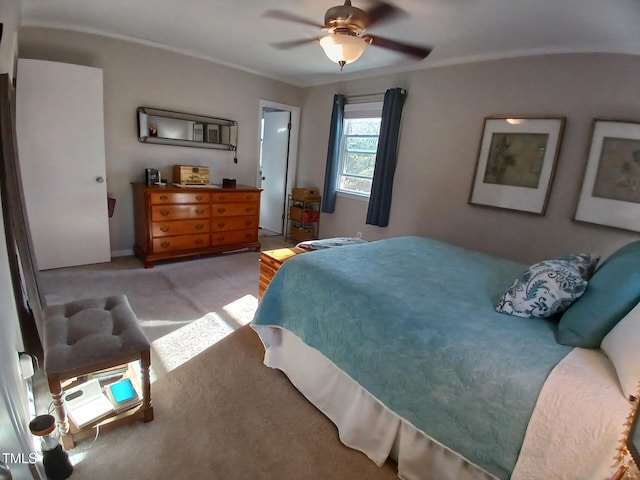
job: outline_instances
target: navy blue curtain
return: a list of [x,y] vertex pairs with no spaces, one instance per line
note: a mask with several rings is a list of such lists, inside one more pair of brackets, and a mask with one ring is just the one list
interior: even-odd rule
[[327,213],[333,213],[335,210],[336,194],[338,177],[338,172],[340,152],[340,144],[343,132],[344,107],[346,102],[346,96],[339,94],[335,94],[333,101],[333,107],[330,128],[330,132],[327,157],[323,195],[322,212]]
[[397,151],[402,111],[407,92],[399,87],[385,91],[379,138],[371,192],[366,219],[366,223],[383,227],[388,226],[392,197],[393,181],[397,160]]

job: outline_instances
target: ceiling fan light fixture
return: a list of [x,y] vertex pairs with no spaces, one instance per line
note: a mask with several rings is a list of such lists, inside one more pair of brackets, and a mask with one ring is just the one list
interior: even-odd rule
[[368,42],[359,37],[351,35],[332,34],[324,37],[320,39],[320,44],[328,58],[334,62],[342,65],[351,63],[357,60],[366,49]]

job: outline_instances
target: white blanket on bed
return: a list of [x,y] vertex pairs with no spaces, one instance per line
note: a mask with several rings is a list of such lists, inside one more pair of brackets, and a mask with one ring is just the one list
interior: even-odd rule
[[544,385],[529,423],[520,455],[512,476],[513,480],[555,479],[559,480],[606,479],[611,475],[617,446],[624,430],[624,422],[629,412],[631,405],[624,397],[612,364],[601,351],[575,347],[553,370]]

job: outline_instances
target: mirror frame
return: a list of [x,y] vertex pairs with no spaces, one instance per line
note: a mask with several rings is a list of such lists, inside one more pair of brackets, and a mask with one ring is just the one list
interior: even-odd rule
[[[138,141],[142,143],[160,144],[169,145],[235,151],[237,148],[237,122],[233,120],[188,113],[172,111],[142,106],[137,108],[137,123]],[[159,137],[154,137],[147,135],[143,135],[143,129],[147,133],[146,120],[146,116],[152,116],[197,122],[207,125],[225,126],[229,128],[229,143],[212,143],[201,141],[174,139]]]

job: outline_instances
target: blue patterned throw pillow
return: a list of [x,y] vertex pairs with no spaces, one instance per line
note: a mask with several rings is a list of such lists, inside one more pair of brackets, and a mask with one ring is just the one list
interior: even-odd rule
[[583,279],[589,281],[593,275],[599,262],[600,256],[593,254],[570,254],[552,258],[550,261],[554,261],[566,262],[578,269]]
[[590,254],[576,254],[558,257],[542,261],[533,265],[526,270],[503,295],[496,306],[496,311],[526,318],[548,318],[563,312],[577,299],[583,294],[599,260],[599,256]]

